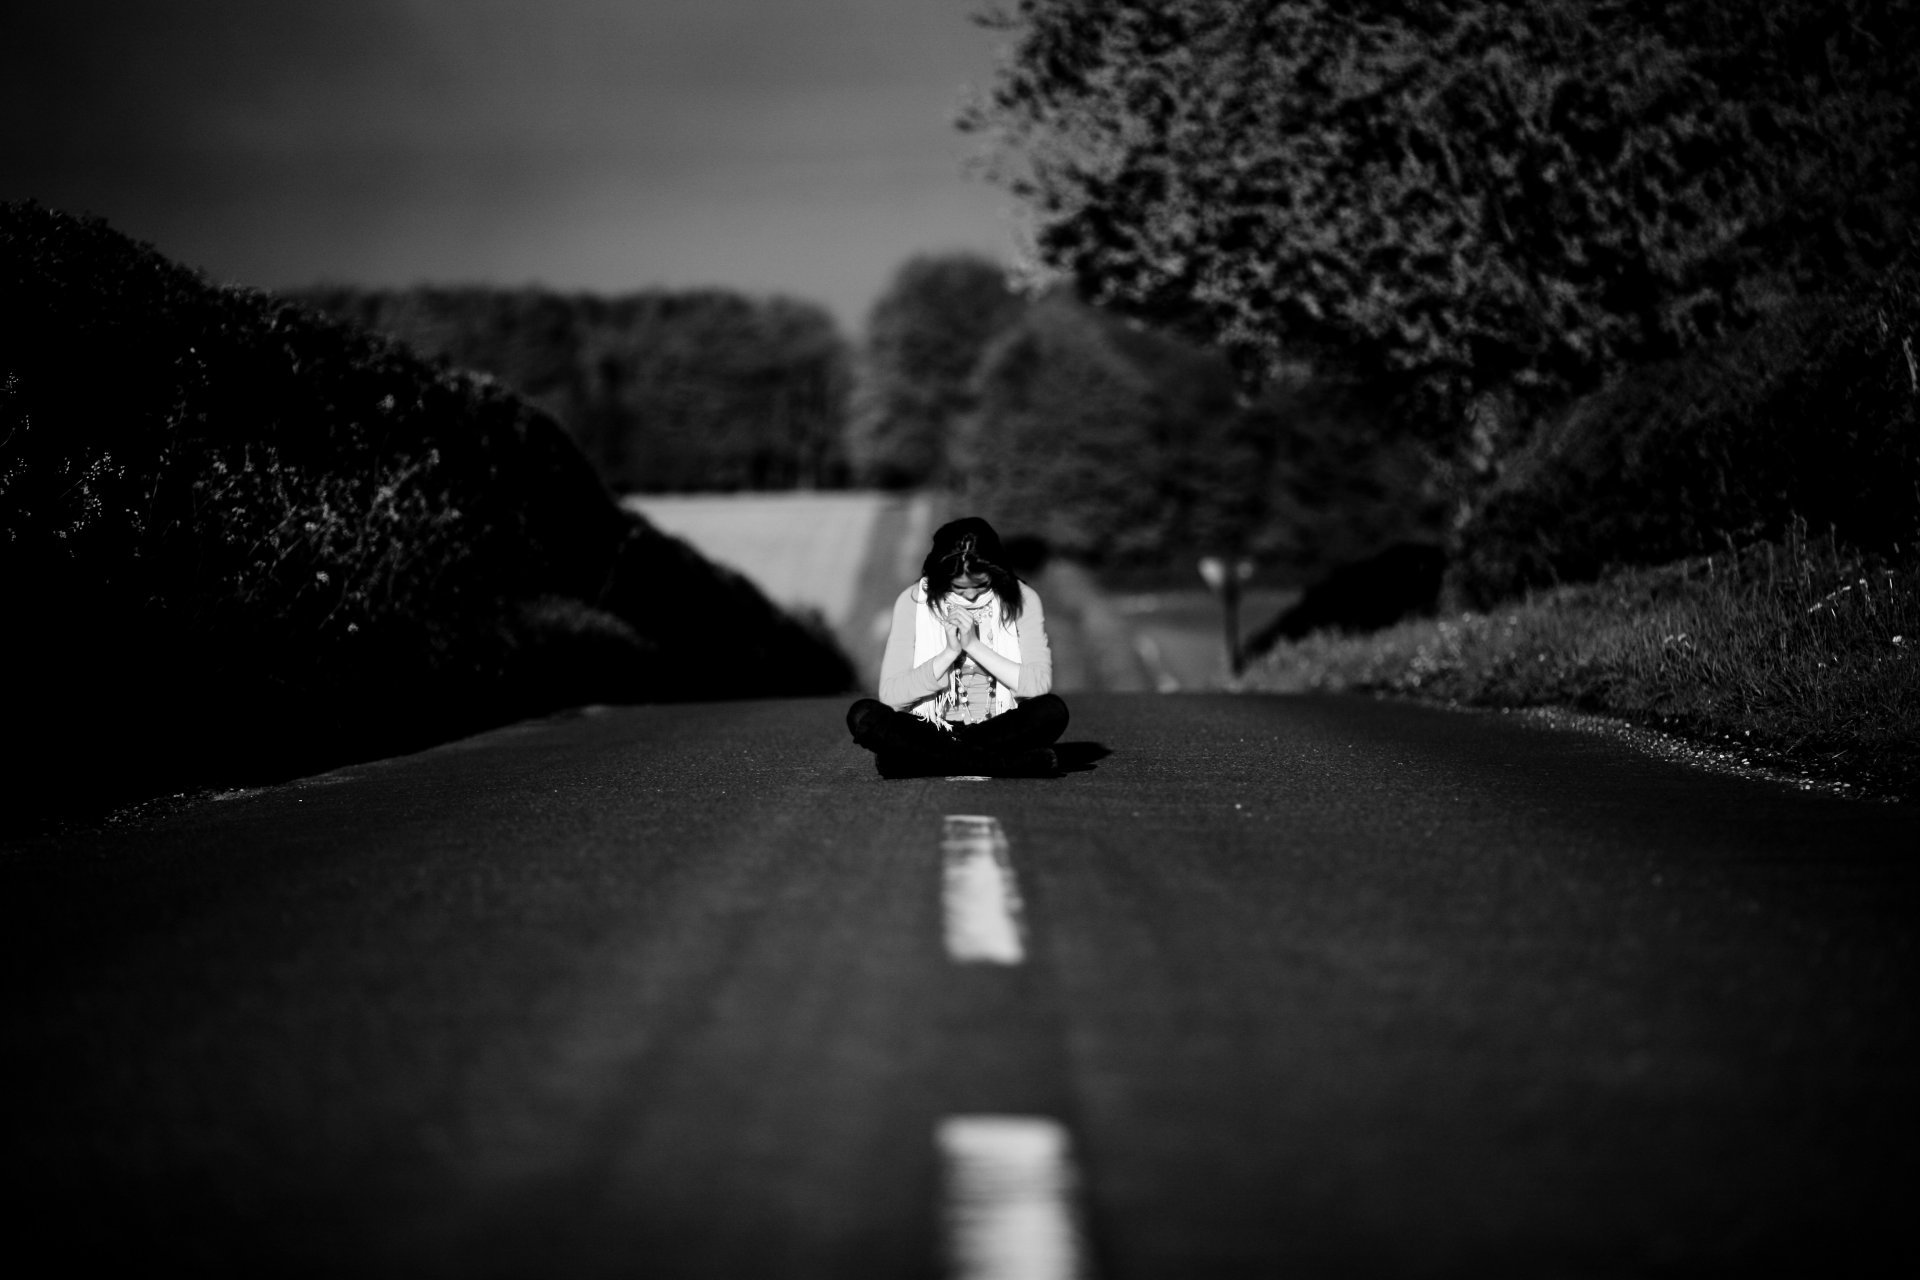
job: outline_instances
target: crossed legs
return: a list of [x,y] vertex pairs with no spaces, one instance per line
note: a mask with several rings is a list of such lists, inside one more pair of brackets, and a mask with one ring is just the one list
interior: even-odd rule
[[872,698],[855,702],[847,714],[848,727],[856,743],[879,755],[882,772],[890,772],[889,765],[909,771],[919,767],[928,771],[988,771],[1012,757],[1051,745],[1062,735],[1070,718],[1065,702],[1058,695],[1048,694],[1020,702],[1012,710],[976,723],[957,725],[949,732],[909,713],[898,711]]

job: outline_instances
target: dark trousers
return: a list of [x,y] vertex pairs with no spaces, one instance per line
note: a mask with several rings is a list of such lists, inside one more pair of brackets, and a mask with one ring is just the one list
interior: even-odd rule
[[1018,702],[1012,710],[972,724],[956,724],[950,733],[908,712],[898,711],[870,697],[855,702],[848,712],[847,723],[855,742],[874,753],[964,764],[971,760],[1008,755],[1053,744],[1063,733],[1070,717],[1065,703],[1058,695],[1048,694]]

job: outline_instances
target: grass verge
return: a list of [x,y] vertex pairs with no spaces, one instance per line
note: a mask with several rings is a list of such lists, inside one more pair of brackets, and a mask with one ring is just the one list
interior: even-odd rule
[[1653,568],[1619,572],[1594,583],[1537,591],[1496,610],[1407,623],[1364,637],[1321,632],[1274,650],[1246,674],[1240,687],[1264,691],[1349,690],[1394,694],[1481,707],[1565,707],[1608,715],[1705,743],[1738,747],[1743,754],[1811,776],[1853,784],[1872,794],[1920,800],[1920,565],[1912,554],[1872,560],[1796,525],[1784,538]]

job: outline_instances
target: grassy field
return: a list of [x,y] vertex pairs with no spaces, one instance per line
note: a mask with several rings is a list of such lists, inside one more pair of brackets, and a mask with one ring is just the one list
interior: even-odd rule
[[1506,608],[1407,623],[1367,637],[1320,633],[1274,651],[1248,672],[1240,687],[1264,691],[1355,690],[1486,707],[1563,707],[1610,716],[1695,741],[1736,748],[1742,757],[1805,776],[1850,783],[1870,794],[1920,800],[1920,565],[1910,556],[1870,562],[1798,528],[1782,540],[1531,594]]

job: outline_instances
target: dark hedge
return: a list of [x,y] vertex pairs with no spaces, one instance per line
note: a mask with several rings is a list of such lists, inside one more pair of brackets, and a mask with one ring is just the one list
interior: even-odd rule
[[218,287],[96,220],[71,217],[31,203],[0,205],[0,578],[10,596],[1,644],[14,744],[33,761],[16,779],[15,808],[286,774],[411,747],[579,702],[833,692],[852,687],[852,672],[821,628],[780,613],[754,587],[616,507],[590,465],[555,422],[488,379],[425,361],[401,345],[254,291]]

